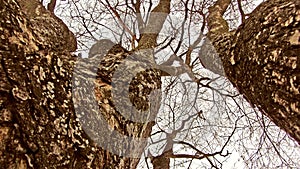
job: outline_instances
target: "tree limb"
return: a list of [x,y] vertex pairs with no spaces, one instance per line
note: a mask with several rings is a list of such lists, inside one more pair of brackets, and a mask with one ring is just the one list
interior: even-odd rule
[[50,12],[54,13],[55,8],[56,4],[56,0],[52,0],[48,3],[47,8]]
[[144,32],[142,32],[137,49],[149,49],[153,48],[157,46],[157,39],[158,35],[162,28],[166,18],[170,12],[170,4],[171,0],[160,0],[159,4],[151,11],[149,18],[149,20],[144,30]]

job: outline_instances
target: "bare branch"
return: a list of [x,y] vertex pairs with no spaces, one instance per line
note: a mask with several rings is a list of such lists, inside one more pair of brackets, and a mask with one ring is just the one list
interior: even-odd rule
[[56,0],[51,0],[48,4],[47,8],[50,12],[54,13],[54,11],[56,4]]
[[136,40],[136,36],[128,27],[123,21],[120,16],[118,12],[117,13],[116,9],[111,6],[108,0],[106,0],[107,5],[108,7],[113,13],[117,19],[118,21],[121,25],[126,31],[127,32],[131,35],[132,39],[132,40],[133,45]]
[[241,0],[237,0],[238,4],[238,8],[241,15],[241,19],[242,23],[244,23],[246,18],[246,16],[243,10]]

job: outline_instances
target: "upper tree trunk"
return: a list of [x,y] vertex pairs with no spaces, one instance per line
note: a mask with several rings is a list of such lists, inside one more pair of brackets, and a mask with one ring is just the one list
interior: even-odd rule
[[[250,102],[256,106],[278,126],[284,130],[300,144],[300,0],[271,0],[261,4],[235,32],[228,32],[228,28],[227,24],[222,17],[223,11],[218,8],[214,7],[210,9],[211,15],[208,17],[210,30],[209,37],[222,60],[226,75],[229,79],[247,99]],[[219,0],[219,3],[228,4],[227,0]]]

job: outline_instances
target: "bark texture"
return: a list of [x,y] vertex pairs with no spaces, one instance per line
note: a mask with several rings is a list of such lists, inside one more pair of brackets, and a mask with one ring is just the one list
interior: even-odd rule
[[[111,101],[111,86],[110,82],[114,71],[131,53],[118,46],[109,52],[110,54],[82,62],[69,52],[76,50],[76,39],[63,22],[47,10],[35,0],[29,2],[14,0],[0,0],[0,16],[1,20],[0,33],[0,58],[1,62],[0,71],[0,164],[0,168],[10,169],[21,168],[108,168],[114,169],[135,168],[138,163],[139,158],[129,158],[115,155],[99,147],[92,136],[82,128],[81,120],[75,112],[74,97],[79,99],[82,92],[80,83],[87,84],[96,83],[95,88],[90,89],[95,90],[97,105],[95,112],[101,111],[111,127],[124,135],[141,138],[149,136],[153,122],[145,123],[138,123],[127,120],[119,114]],[[132,81],[130,94],[134,105],[140,109],[145,108],[143,104],[149,104],[146,95],[152,90],[160,87],[159,71],[147,70],[138,74]],[[100,115],[93,111],[87,116],[96,118]],[[86,69],[74,70],[74,66],[79,64]],[[77,86],[72,83],[72,78],[75,74],[79,78],[75,80]],[[101,138],[109,142],[114,142],[105,135]],[[132,66],[131,69],[141,70],[140,65]],[[100,67],[93,70],[94,63],[99,63]],[[72,88],[78,89],[76,93],[72,93]],[[140,85],[138,89],[134,88],[134,84]],[[95,79],[90,75],[96,72]],[[85,109],[76,107],[80,111]],[[89,101],[83,103],[89,104]]]
[[273,0],[267,1],[258,6],[245,22],[234,32],[229,32],[227,24],[222,16],[230,1],[225,0],[221,0],[215,6],[210,9],[209,24],[210,33],[208,35],[210,40],[216,49],[221,58],[226,75],[229,79],[246,98],[251,103],[257,107],[277,125],[284,130],[300,144],[300,1],[296,0]]

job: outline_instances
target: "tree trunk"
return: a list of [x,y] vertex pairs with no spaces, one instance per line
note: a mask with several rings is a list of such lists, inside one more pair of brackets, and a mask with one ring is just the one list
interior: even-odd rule
[[222,16],[230,2],[227,0],[219,0],[217,4],[210,9],[210,16],[208,17],[209,33],[209,38],[222,60],[226,76],[246,98],[249,102],[256,106],[278,126],[284,130],[300,144],[300,47],[300,0],[272,0],[264,2],[254,10],[246,21],[234,32],[229,32],[227,24]]
[[[25,1],[11,0],[0,0],[0,16],[1,20],[0,33],[0,58],[1,62],[0,87],[0,164],[1,168],[100,168],[109,168],[114,169],[135,168],[139,161],[143,147],[132,147],[129,142],[122,142],[119,153],[111,153],[105,149],[110,147],[100,147],[96,139],[104,139],[109,143],[114,143],[114,135],[104,135],[112,133],[103,133],[95,139],[92,134],[90,129],[96,129],[101,132],[103,126],[95,124],[95,120],[101,116],[105,117],[111,129],[132,138],[147,138],[150,134],[154,122],[142,123],[126,120],[117,110],[112,101],[111,88],[112,74],[118,65],[124,62],[126,57],[132,54],[117,45],[109,56],[104,56],[85,61],[78,58],[69,53],[76,50],[76,40],[74,36],[67,28],[65,24],[52,13],[48,11],[36,0]],[[151,109],[147,106],[149,91],[160,88],[160,80],[159,71],[148,70],[140,73],[133,79],[128,79],[131,81],[129,94],[133,104],[140,109],[146,110]],[[82,103],[89,104],[83,98],[77,95],[83,94],[82,86],[92,84],[97,84],[88,89],[95,91],[95,96],[86,96],[87,98],[96,99],[97,106],[95,111],[90,109],[86,112]],[[132,157],[123,152],[125,147],[130,153],[131,149],[138,150],[136,156]],[[130,67],[127,71],[143,69],[140,64]],[[93,63],[99,63],[100,67],[93,72]],[[135,65],[133,60],[127,59],[125,64]],[[129,77],[119,78],[125,82]],[[91,73],[94,73],[94,79],[90,80]],[[93,126],[85,128],[86,123]],[[134,84],[143,87],[135,88]],[[79,117],[78,111],[84,115]],[[155,106],[152,113],[156,114]],[[102,114],[96,114],[100,109]],[[82,65],[85,69],[78,69]],[[85,122],[83,118],[90,120]]]

